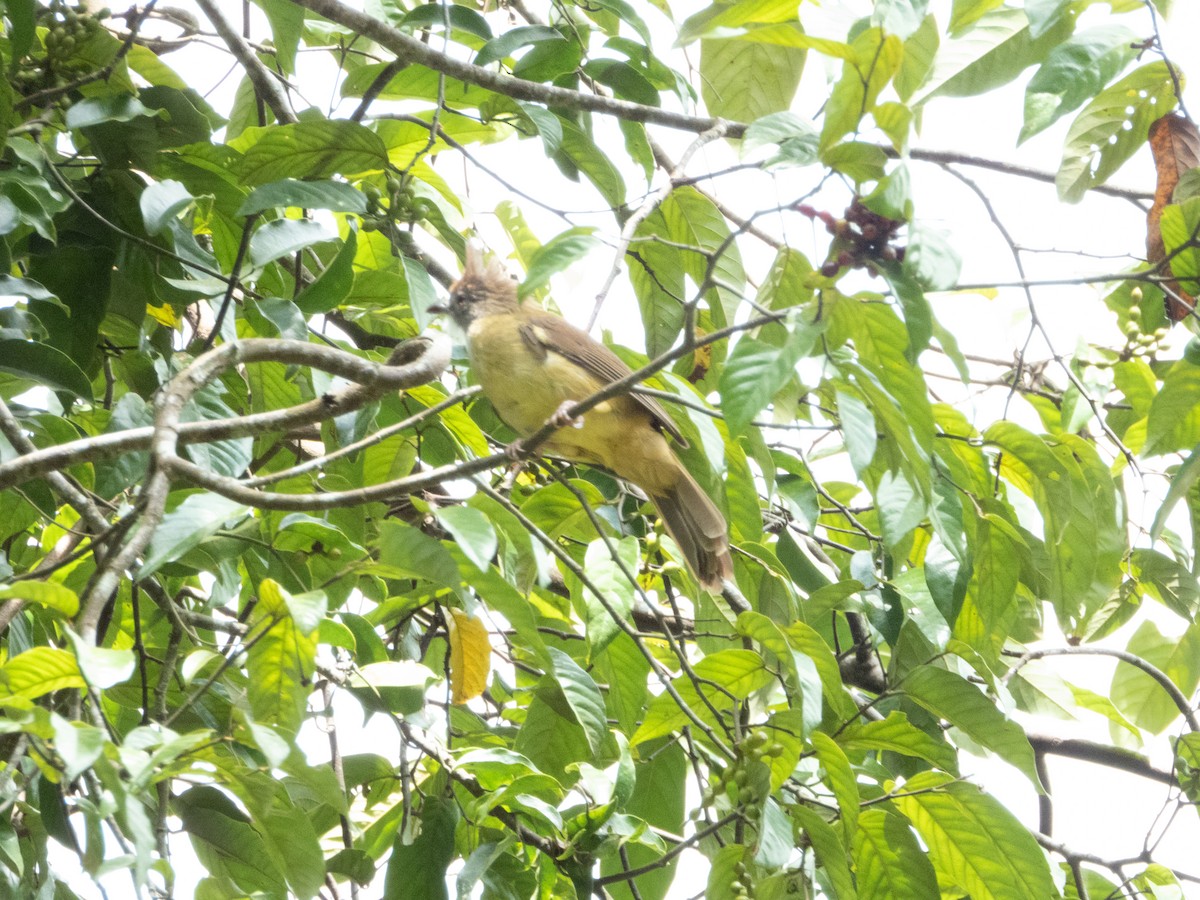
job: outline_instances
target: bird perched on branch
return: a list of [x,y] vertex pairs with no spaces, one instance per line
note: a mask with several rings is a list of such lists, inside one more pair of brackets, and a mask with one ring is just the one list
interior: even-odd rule
[[699,582],[709,590],[720,591],[724,580],[733,576],[726,522],[721,513],[673,453],[664,434],[686,447],[685,441],[667,412],[650,397],[626,393],[607,399],[574,420],[567,413],[571,406],[632,372],[626,364],[608,348],[558,316],[518,299],[517,287],[497,259],[485,265],[480,245],[470,241],[463,276],[451,287],[449,305],[433,307],[432,311],[449,313],[465,335],[472,372],[501,418],[518,433],[526,437],[551,421],[560,426],[541,447],[542,452],[558,458],[600,466],[640,488],[649,497]]

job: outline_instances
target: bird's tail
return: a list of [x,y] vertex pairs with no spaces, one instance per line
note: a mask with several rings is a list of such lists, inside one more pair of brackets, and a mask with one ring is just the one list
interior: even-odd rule
[[667,529],[684,556],[691,570],[703,587],[716,593],[721,592],[723,580],[732,579],[733,569],[726,523],[722,515],[712,501],[687,471],[679,464],[679,476],[673,485],[662,492],[651,494],[651,499]]

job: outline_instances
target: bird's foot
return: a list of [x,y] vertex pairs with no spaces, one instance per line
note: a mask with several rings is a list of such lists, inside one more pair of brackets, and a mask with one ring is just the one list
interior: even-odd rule
[[580,430],[583,426],[583,417],[574,417],[571,413],[577,402],[573,400],[564,400],[548,421],[557,428],[570,427]]

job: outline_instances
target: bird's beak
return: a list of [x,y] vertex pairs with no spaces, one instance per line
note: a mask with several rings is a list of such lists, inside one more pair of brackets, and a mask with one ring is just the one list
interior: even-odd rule
[[449,307],[443,304],[439,303],[431,305],[427,309],[428,313],[437,315],[449,313]]

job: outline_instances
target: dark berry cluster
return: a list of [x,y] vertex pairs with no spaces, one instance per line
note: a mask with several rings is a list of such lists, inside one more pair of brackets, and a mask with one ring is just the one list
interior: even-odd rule
[[836,218],[827,211],[819,210],[807,204],[798,204],[795,210],[811,219],[822,221],[834,239],[829,259],[821,268],[822,275],[833,278],[842,268],[869,268],[872,261],[892,262],[904,260],[905,247],[891,244],[905,222],[888,218],[870,210],[857,196],[844,213],[843,218]]

